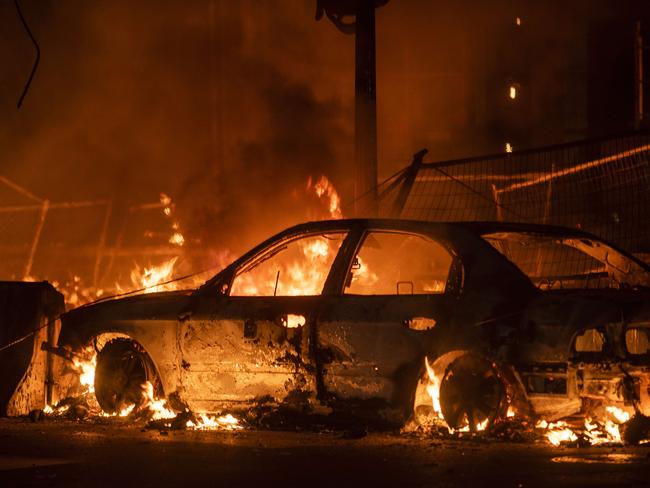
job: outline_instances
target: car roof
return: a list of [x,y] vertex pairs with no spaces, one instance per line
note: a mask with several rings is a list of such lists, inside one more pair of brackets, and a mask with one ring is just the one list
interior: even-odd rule
[[464,221],[436,222],[418,220],[402,219],[370,218],[353,218],[351,219],[325,220],[302,223],[289,228],[279,234],[294,234],[294,233],[341,229],[357,227],[397,229],[414,229],[418,228],[434,230],[441,230],[447,228],[463,228],[475,234],[486,234],[504,232],[518,232],[547,234],[551,236],[557,236],[595,239],[601,241],[602,239],[594,235],[579,229],[553,225],[487,221],[478,221],[468,222]]

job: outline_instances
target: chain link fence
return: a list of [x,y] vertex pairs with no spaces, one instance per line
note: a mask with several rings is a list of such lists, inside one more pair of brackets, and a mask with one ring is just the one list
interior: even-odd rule
[[596,139],[531,150],[437,163],[422,163],[423,153],[416,155],[412,164],[380,186],[380,206],[383,216],[433,221],[501,221],[560,225],[586,230],[635,253],[650,253],[650,134],[636,133],[603,139]]

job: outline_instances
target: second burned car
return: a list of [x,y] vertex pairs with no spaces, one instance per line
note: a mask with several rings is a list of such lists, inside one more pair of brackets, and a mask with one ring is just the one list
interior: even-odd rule
[[308,223],[292,227],[255,247],[196,290],[155,293],[105,301],[76,309],[63,316],[59,345],[77,352],[90,346],[97,351],[96,394],[100,406],[110,414],[137,400],[142,382],[147,381],[175,408],[203,412],[232,411],[263,403],[308,412],[321,407],[396,426],[439,410],[451,428],[488,426],[512,407],[524,415],[551,420],[611,404],[650,415],[650,291],[650,273],[644,263],[585,232],[555,227],[498,223],[434,223],[398,220],[356,219]]

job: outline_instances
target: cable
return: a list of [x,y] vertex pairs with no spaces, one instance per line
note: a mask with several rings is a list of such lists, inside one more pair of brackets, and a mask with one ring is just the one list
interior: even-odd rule
[[20,109],[31,84],[40,61],[40,48],[29,27],[21,11],[18,0],[14,0],[15,7],[22,23],[28,35],[35,47],[36,51],[36,58],[31,72],[24,87],[23,91],[17,103],[17,108]]
[[440,173],[481,198],[493,204],[506,211],[509,212],[516,217],[524,218],[516,212],[509,208],[499,203],[494,201],[457,178],[451,175],[438,167],[431,167]]
[[407,171],[409,167],[408,166],[401,169],[394,173],[390,176],[386,178],[373,187],[362,194],[353,199],[349,204],[352,205],[361,200],[372,193],[372,192],[377,191],[384,185],[389,181]]
[[51,325],[61,316],[57,316],[56,318],[51,320],[45,324],[33,330],[27,334],[1,347],[0,348],[0,352],[10,348],[22,342],[35,334],[42,329]]

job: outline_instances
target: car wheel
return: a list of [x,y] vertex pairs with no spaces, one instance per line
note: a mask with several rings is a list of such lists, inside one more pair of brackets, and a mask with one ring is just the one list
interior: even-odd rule
[[161,386],[152,361],[150,357],[138,343],[130,339],[118,338],[111,341],[98,353],[94,384],[96,398],[102,410],[108,413],[117,413],[127,406],[141,403],[143,399],[143,384],[148,381],[153,384],[155,393],[161,394]]
[[471,431],[483,430],[491,426],[494,421],[502,411],[506,402],[505,388],[501,379],[491,362],[479,356],[468,354],[458,358],[449,365],[441,382],[440,391],[440,402],[442,415],[450,428],[461,429],[468,425]]

